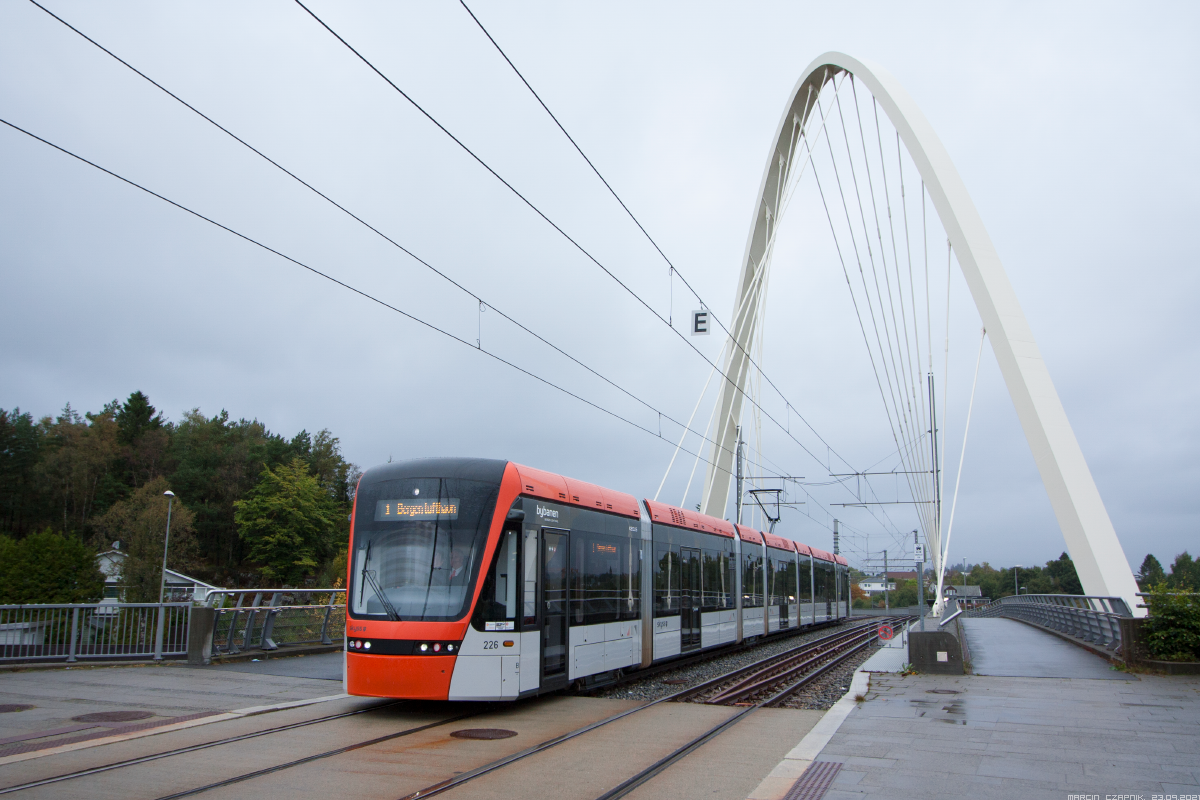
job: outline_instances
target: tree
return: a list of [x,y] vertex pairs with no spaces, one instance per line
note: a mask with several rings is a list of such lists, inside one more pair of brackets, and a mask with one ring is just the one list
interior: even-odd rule
[[148,397],[140,391],[135,391],[115,413],[118,441],[122,447],[126,466],[126,479],[129,487],[137,487],[163,473],[170,442],[170,427],[149,401]]
[[1144,592],[1148,592],[1153,587],[1166,580],[1166,574],[1161,564],[1153,554],[1147,554],[1136,577],[1140,588]]
[[118,439],[121,444],[131,445],[147,432],[163,428],[164,421],[162,417],[150,403],[148,397],[140,391],[134,391],[116,414],[115,419],[118,429]]
[[243,499],[234,503],[238,535],[250,545],[249,557],[260,564],[259,571],[265,581],[295,586],[318,567],[320,561],[332,555],[339,511],[336,503],[309,472],[306,464],[299,456],[287,463],[273,468],[264,467],[258,482]]
[[1175,557],[1171,567],[1171,572],[1167,579],[1168,585],[1173,589],[1190,591],[1200,587],[1200,560],[1194,560],[1186,550]]
[[51,504],[53,516],[45,520],[45,524],[61,525],[61,531],[83,534],[94,512],[104,509],[121,494],[115,469],[120,452],[113,418],[115,410],[111,405],[98,413],[81,416],[68,404],[56,420],[44,419],[41,424],[45,427],[47,448],[35,471],[36,479],[44,482]]
[[1073,563],[1067,553],[1063,552],[1057,560],[1051,560],[1046,563],[1045,571],[1053,578],[1053,586],[1048,593],[1060,593],[1078,595],[1083,595],[1084,591]]
[[0,536],[0,604],[43,603],[78,603],[97,602],[103,595],[105,579],[97,565],[94,551],[76,537],[57,534],[49,529],[38,533],[33,533],[18,541],[6,536]]
[[[121,583],[124,587],[123,598],[125,602],[158,602],[162,577],[162,562],[168,510],[168,499],[163,494],[170,486],[165,478],[159,476],[133,492],[129,498],[116,503],[95,522],[99,534],[94,541],[99,547],[106,547],[116,540],[122,542],[122,551],[127,554],[121,568]],[[171,524],[168,559],[168,566],[178,570],[191,569],[195,555],[194,514],[177,498],[171,506]]]
[[34,420],[31,414],[16,408],[10,412],[0,409],[0,530],[20,537],[32,530],[40,515],[38,505],[41,487],[35,479],[34,471],[44,446],[44,431]]

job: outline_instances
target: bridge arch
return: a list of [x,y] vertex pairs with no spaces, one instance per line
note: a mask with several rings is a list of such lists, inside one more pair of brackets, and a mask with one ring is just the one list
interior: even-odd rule
[[845,71],[868,88],[899,134],[922,179],[954,251],[985,328],[1070,553],[1086,594],[1122,597],[1137,615],[1137,586],[1120,543],[1028,323],[983,222],[943,144],[911,97],[894,77],[876,65],[833,51],[815,58],[796,85],[779,123],[765,166],[739,278],[730,335],[739,345],[726,348],[724,372],[731,379],[722,383],[717,399],[716,424],[701,501],[702,512],[719,517],[725,516],[732,480],[737,431],[750,370],[749,350],[759,324],[757,316],[762,282],[755,279],[756,268],[767,254],[779,209],[775,208],[790,160],[799,154],[791,149],[795,122],[802,130],[825,83]]

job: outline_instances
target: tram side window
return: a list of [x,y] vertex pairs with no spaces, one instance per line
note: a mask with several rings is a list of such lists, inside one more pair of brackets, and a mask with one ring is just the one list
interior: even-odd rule
[[[763,557],[758,553],[748,553],[743,555],[743,608],[757,608],[763,606],[764,579],[763,570]],[[750,548],[755,550],[756,545],[750,544]]]
[[826,572],[824,566],[824,562],[818,560],[814,562],[814,602],[819,605],[825,602],[827,589]]
[[517,590],[518,543],[519,531],[515,529],[507,529],[502,532],[491,567],[486,574],[472,622],[473,627],[479,630],[515,630],[515,622],[518,611]]
[[680,613],[680,585],[682,576],[678,548],[669,543],[655,543],[655,616],[672,616]]
[[796,580],[795,563],[790,559],[784,558],[774,558],[773,580],[771,590],[771,604],[795,603]]
[[637,618],[640,607],[636,565],[637,555],[629,539],[603,534],[573,531],[571,577],[571,625],[595,624]]
[[731,563],[730,554],[724,551],[705,548],[702,552],[703,564],[703,589],[702,610],[709,611],[734,608],[736,585],[734,579],[736,574],[730,569]]
[[800,602],[805,603],[811,602],[812,588],[811,561],[807,556],[801,556],[799,574],[799,588],[800,594],[799,598]]

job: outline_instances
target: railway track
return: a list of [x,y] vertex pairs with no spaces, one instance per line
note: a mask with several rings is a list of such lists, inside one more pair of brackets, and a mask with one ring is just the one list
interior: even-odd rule
[[766,658],[692,687],[677,694],[676,699],[714,704],[733,705],[744,704],[774,706],[797,690],[873,642],[877,636],[876,630],[878,623],[898,621],[902,618],[886,618],[850,628]]
[[772,634],[771,638],[750,643],[734,644],[707,650],[701,653],[621,674],[620,676],[585,686],[575,686],[573,690],[581,696],[589,696],[601,691],[625,684],[642,681],[656,675],[673,672],[730,655],[754,649],[767,643],[815,632],[840,625],[841,621],[832,621],[805,628],[797,628]]
[[95,775],[113,770],[129,767],[162,759],[186,754],[313,725],[406,704],[409,701],[397,700],[382,703],[368,708],[328,715],[295,723],[277,726],[245,734],[228,737],[139,757],[6,787],[0,788],[1,795]]
[[[597,800],[615,800],[653,778],[759,709],[778,704],[804,685],[837,666],[874,641],[876,625],[886,620],[873,620],[867,624],[840,631],[739,668],[712,679],[573,730],[404,796],[401,800],[422,800],[442,793],[665,702],[699,702],[740,707],[738,711],[600,796]],[[61,783],[150,762],[178,756],[407,704],[409,701],[396,701],[233,736],[2,788],[0,795]],[[495,711],[494,704],[485,707],[301,757],[162,796],[156,800],[178,800],[189,797],[450,724]]]
[[[786,652],[738,669],[695,687],[690,687],[518,752],[450,779],[404,796],[398,800],[422,800],[458,787],[485,775],[609,724],[665,702],[686,702],[715,687],[755,674],[755,667],[771,669],[767,662],[772,662],[779,668],[773,678],[758,680],[759,684],[786,682],[784,686],[758,702],[748,703],[738,712],[702,733],[646,768],[599,796],[596,800],[617,800],[658,775],[705,744],[731,728],[758,709],[779,703],[803,685],[838,665],[875,640],[878,625],[883,622],[893,622],[902,618],[877,619],[848,631],[839,632]],[[806,658],[806,662],[820,661],[809,673],[799,674],[802,670],[794,661]],[[819,659],[812,658],[818,650],[823,652]]]

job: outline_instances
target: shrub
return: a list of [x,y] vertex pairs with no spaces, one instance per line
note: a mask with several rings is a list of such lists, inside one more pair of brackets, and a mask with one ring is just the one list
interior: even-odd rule
[[1189,593],[1188,587],[1169,588],[1166,582],[1161,582],[1152,589],[1148,598],[1149,618],[1145,624],[1147,649],[1156,660],[1185,661],[1200,660],[1200,595]]

